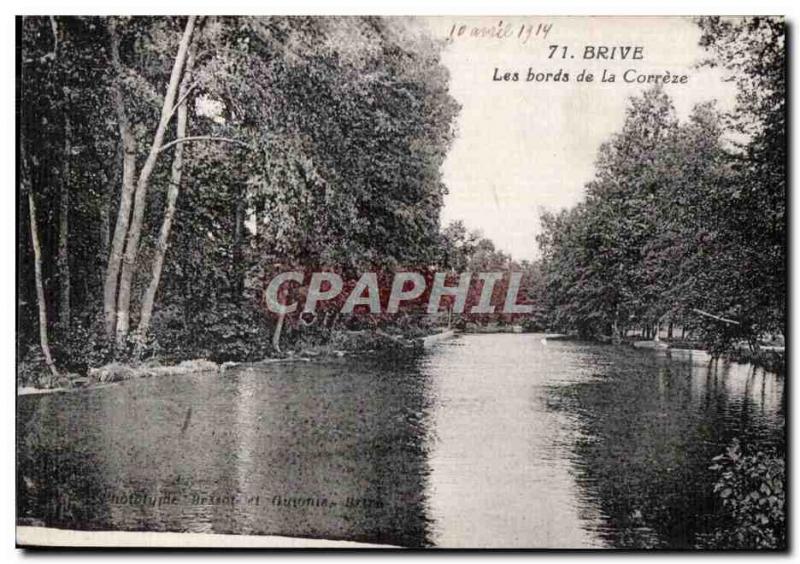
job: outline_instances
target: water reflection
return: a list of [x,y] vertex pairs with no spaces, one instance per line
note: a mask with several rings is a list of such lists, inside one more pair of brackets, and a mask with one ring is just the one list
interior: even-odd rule
[[431,457],[430,499],[436,545],[450,547],[592,547],[599,543],[589,532],[594,516],[582,511],[575,496],[575,484],[570,474],[569,445],[575,429],[568,415],[547,407],[547,386],[559,385],[580,377],[581,370],[570,356],[557,351],[551,354],[535,339],[528,335],[504,335],[468,335],[433,356],[425,369],[431,374],[434,400],[431,423],[436,432]]
[[690,351],[659,352],[567,342],[543,342],[540,335],[466,335],[414,358],[282,364],[242,368],[225,373],[142,380],[74,394],[21,397],[18,403],[18,514],[20,521],[70,528],[273,534],[355,540],[411,546],[480,547],[692,547],[698,533],[713,528],[719,510],[712,495],[708,462],[733,438],[783,449],[784,381],[746,366],[717,363]]
[[[734,436],[746,443],[783,448],[783,381],[773,376],[743,365],[717,363],[685,353],[673,353],[659,357],[629,350],[623,363],[620,359],[593,380],[551,390],[561,409],[574,414],[582,434],[573,447],[573,464],[584,502],[595,507],[604,518],[596,533],[612,546],[628,548],[662,547],[689,548],[695,546],[697,534],[713,530],[720,509],[713,494],[713,477],[708,470],[711,458],[721,452]],[[594,353],[601,356],[618,353],[599,346]]]
[[[44,524],[83,529],[157,530],[225,533],[278,534],[421,546],[428,544],[428,521],[424,513],[427,469],[424,434],[425,386],[414,359],[396,359],[390,364],[376,362],[278,365],[232,372],[223,377],[202,375],[139,381],[84,393],[20,398],[18,456],[20,482],[19,517],[37,519]],[[175,503],[156,504],[123,502],[132,494],[147,495],[149,500],[178,499]],[[77,510],[66,514],[50,501],[68,494]]]

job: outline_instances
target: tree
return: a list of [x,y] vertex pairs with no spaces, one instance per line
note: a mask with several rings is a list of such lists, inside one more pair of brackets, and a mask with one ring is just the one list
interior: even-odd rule
[[543,234],[538,240],[543,256],[543,264],[548,280],[548,291],[557,324],[572,326],[585,336],[601,334],[620,338],[629,322],[652,323],[659,317],[660,297],[656,289],[661,284],[661,272],[643,267],[642,256],[648,242],[660,232],[660,210],[657,205],[658,196],[665,192],[668,176],[664,174],[669,158],[669,146],[678,126],[672,102],[660,88],[653,88],[630,100],[622,130],[601,146],[598,153],[595,179],[588,184],[586,202],[569,212],[558,215],[544,214],[542,218]]
[[30,220],[31,238],[34,251],[35,271],[35,279],[37,296],[39,331],[41,348],[48,368],[51,372],[53,377],[58,377],[58,371],[52,358],[49,345],[47,314],[47,308],[42,281],[41,250],[38,235],[38,231],[36,217],[36,209],[32,193],[28,192],[28,204],[30,212]]
[[751,328],[751,332],[777,331],[784,334],[786,325],[786,243],[786,86],[786,27],[783,18],[772,17],[731,18],[708,17],[697,20],[702,31],[701,44],[711,55],[705,64],[723,67],[738,86],[737,106],[728,117],[728,125],[737,136],[733,154],[737,180],[730,196],[737,202],[735,213],[728,214],[725,228],[728,235],[741,243],[740,270],[746,273],[737,289],[740,299],[740,315]]
[[[444,190],[440,169],[453,133],[453,119],[458,109],[447,89],[448,75],[439,58],[440,45],[413,28],[414,21],[378,18],[128,17],[30,17],[22,22],[23,71],[20,101],[31,170],[31,188],[39,208],[43,294],[58,322],[53,342],[55,360],[77,371],[92,363],[126,359],[133,343],[138,355],[161,354],[176,358],[214,354],[223,347],[228,359],[253,358],[265,355],[263,329],[273,323],[257,306],[261,275],[278,264],[339,267],[349,275],[367,268],[431,265],[438,257],[439,216]],[[33,253],[28,242],[20,257],[20,279],[35,280]],[[20,296],[21,311],[35,303],[34,284]],[[31,341],[36,327],[24,321],[20,342]]]
[[[167,198],[167,203],[152,264],[152,270],[151,277],[142,301],[140,317],[137,332],[137,356],[139,355],[148,332],[157,290],[159,286],[164,260],[168,246],[171,227],[174,218],[182,176],[184,143],[175,145]],[[194,53],[191,49],[187,58],[185,71],[180,86],[177,107],[176,140],[184,139],[187,134],[187,123],[188,119],[187,100],[194,61]]]
[[133,207],[125,245],[125,250],[121,265],[118,289],[116,317],[116,336],[117,346],[123,345],[128,335],[130,315],[131,289],[139,251],[139,242],[141,237],[147,193],[150,179],[161,151],[167,126],[175,111],[175,101],[184,66],[187,56],[196,20],[196,16],[189,16],[178,47],[161,109],[161,115],[146,159],[139,173],[133,196]]
[[613,332],[621,337],[627,325],[639,325],[647,336],[665,319],[687,326],[703,338],[710,350],[718,355],[745,339],[755,348],[764,332],[783,331],[785,324],[785,169],[783,21],[772,18],[734,19],[704,18],[699,21],[704,33],[701,43],[715,55],[707,64],[727,67],[740,88],[736,112],[723,117],[712,102],[697,105],[686,123],[678,123],[668,97],[658,88],[632,99],[621,131],[599,149],[596,178],[587,185],[587,200],[572,210],[542,216],[543,232],[538,239],[553,323],[588,336]]

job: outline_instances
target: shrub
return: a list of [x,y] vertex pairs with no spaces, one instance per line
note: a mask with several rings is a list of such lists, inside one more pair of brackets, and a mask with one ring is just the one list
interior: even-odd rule
[[196,358],[210,359],[215,362],[260,360],[270,354],[271,329],[263,314],[251,307],[235,303],[220,301],[188,317],[180,308],[164,308],[154,318],[152,328],[148,338],[146,356],[164,363],[173,363]]
[[715,457],[710,469],[718,475],[714,488],[724,510],[724,521],[716,531],[703,540],[704,547],[718,549],[786,549],[785,482],[785,461],[774,451],[743,452],[738,440],[734,440],[724,453]]

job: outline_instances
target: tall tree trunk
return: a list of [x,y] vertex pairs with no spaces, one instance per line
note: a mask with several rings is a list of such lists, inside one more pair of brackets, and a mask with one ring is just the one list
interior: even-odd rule
[[59,280],[59,310],[58,321],[62,332],[68,331],[70,324],[70,295],[71,291],[70,278],[68,237],[69,239],[70,171],[71,143],[71,125],[69,116],[65,113],[64,142],[64,149],[62,173],[60,188],[59,217],[59,233],[57,261]]
[[102,197],[102,201],[100,213],[101,217],[100,234],[100,248],[98,254],[98,259],[107,269],[108,265],[108,260],[111,244],[111,219],[113,204],[113,199],[114,187],[119,186],[121,182],[121,165],[124,159],[124,151],[122,143],[118,143],[111,174],[106,180],[107,185]]
[[280,344],[280,340],[283,327],[284,323],[285,314],[279,313],[277,321],[274,330],[272,338],[272,346],[275,351],[281,353]]
[[40,343],[46,364],[50,371],[53,378],[57,378],[59,374],[51,355],[49,345],[47,321],[47,309],[42,278],[42,272],[41,249],[38,234],[35,203],[32,192],[28,189],[28,198],[31,237],[34,254],[35,280],[38,310]]
[[621,329],[619,320],[620,316],[620,309],[618,303],[615,308],[615,312],[613,321],[612,326],[612,333],[611,335],[613,344],[620,344],[622,341]]
[[245,271],[243,263],[244,225],[245,217],[245,199],[243,194],[244,186],[241,191],[237,191],[237,197],[235,203],[235,224],[234,231],[233,270],[235,274],[234,287],[234,300],[238,303],[242,298],[244,291],[244,285]]
[[[165,256],[168,246],[170,232],[176,209],[182,175],[184,143],[180,143],[174,146],[175,151],[172,164],[166,206],[152,265],[151,278],[142,300],[141,311],[137,332],[136,357],[140,356],[148,333],[156,294],[159,286]],[[193,50],[189,50],[184,75],[180,85],[179,96],[180,104],[177,110],[176,135],[178,139],[186,137],[188,116],[187,98],[194,57]]]
[[111,39],[110,52],[112,62],[116,75],[111,88],[111,97],[118,124],[123,153],[123,164],[122,183],[116,223],[108,257],[104,286],[103,304],[104,308],[104,323],[106,335],[109,339],[113,338],[116,326],[116,306],[118,285],[125,240],[129,225],[133,195],[135,190],[136,157],[137,149],[136,142],[128,119],[121,88],[124,72],[119,55],[119,39],[114,18],[109,18],[108,28]]
[[123,345],[129,332],[131,291],[139,247],[144,216],[149,179],[155,167],[168,123],[172,115],[177,92],[193,31],[196,17],[189,16],[173,66],[166,94],[163,102],[160,120],[146,160],[139,175],[134,195],[134,205],[124,253],[118,289],[116,325],[116,337],[117,345]]
[[38,232],[35,202],[32,191],[31,178],[25,153],[24,134],[20,131],[19,138],[20,162],[20,181],[23,193],[27,192],[28,196],[29,217],[31,240],[34,253],[34,268],[38,313],[40,344],[46,364],[51,373],[51,381],[60,375],[52,358],[49,346],[47,314],[47,307],[42,278],[42,268],[41,249]]

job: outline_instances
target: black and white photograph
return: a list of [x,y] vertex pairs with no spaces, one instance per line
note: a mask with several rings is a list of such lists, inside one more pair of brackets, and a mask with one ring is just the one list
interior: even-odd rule
[[15,374],[15,486],[15,539],[19,548],[529,549],[660,551],[787,551],[789,547],[787,334],[789,322],[787,85],[790,25],[782,15],[622,16],[445,15],[16,15],[16,71]]

